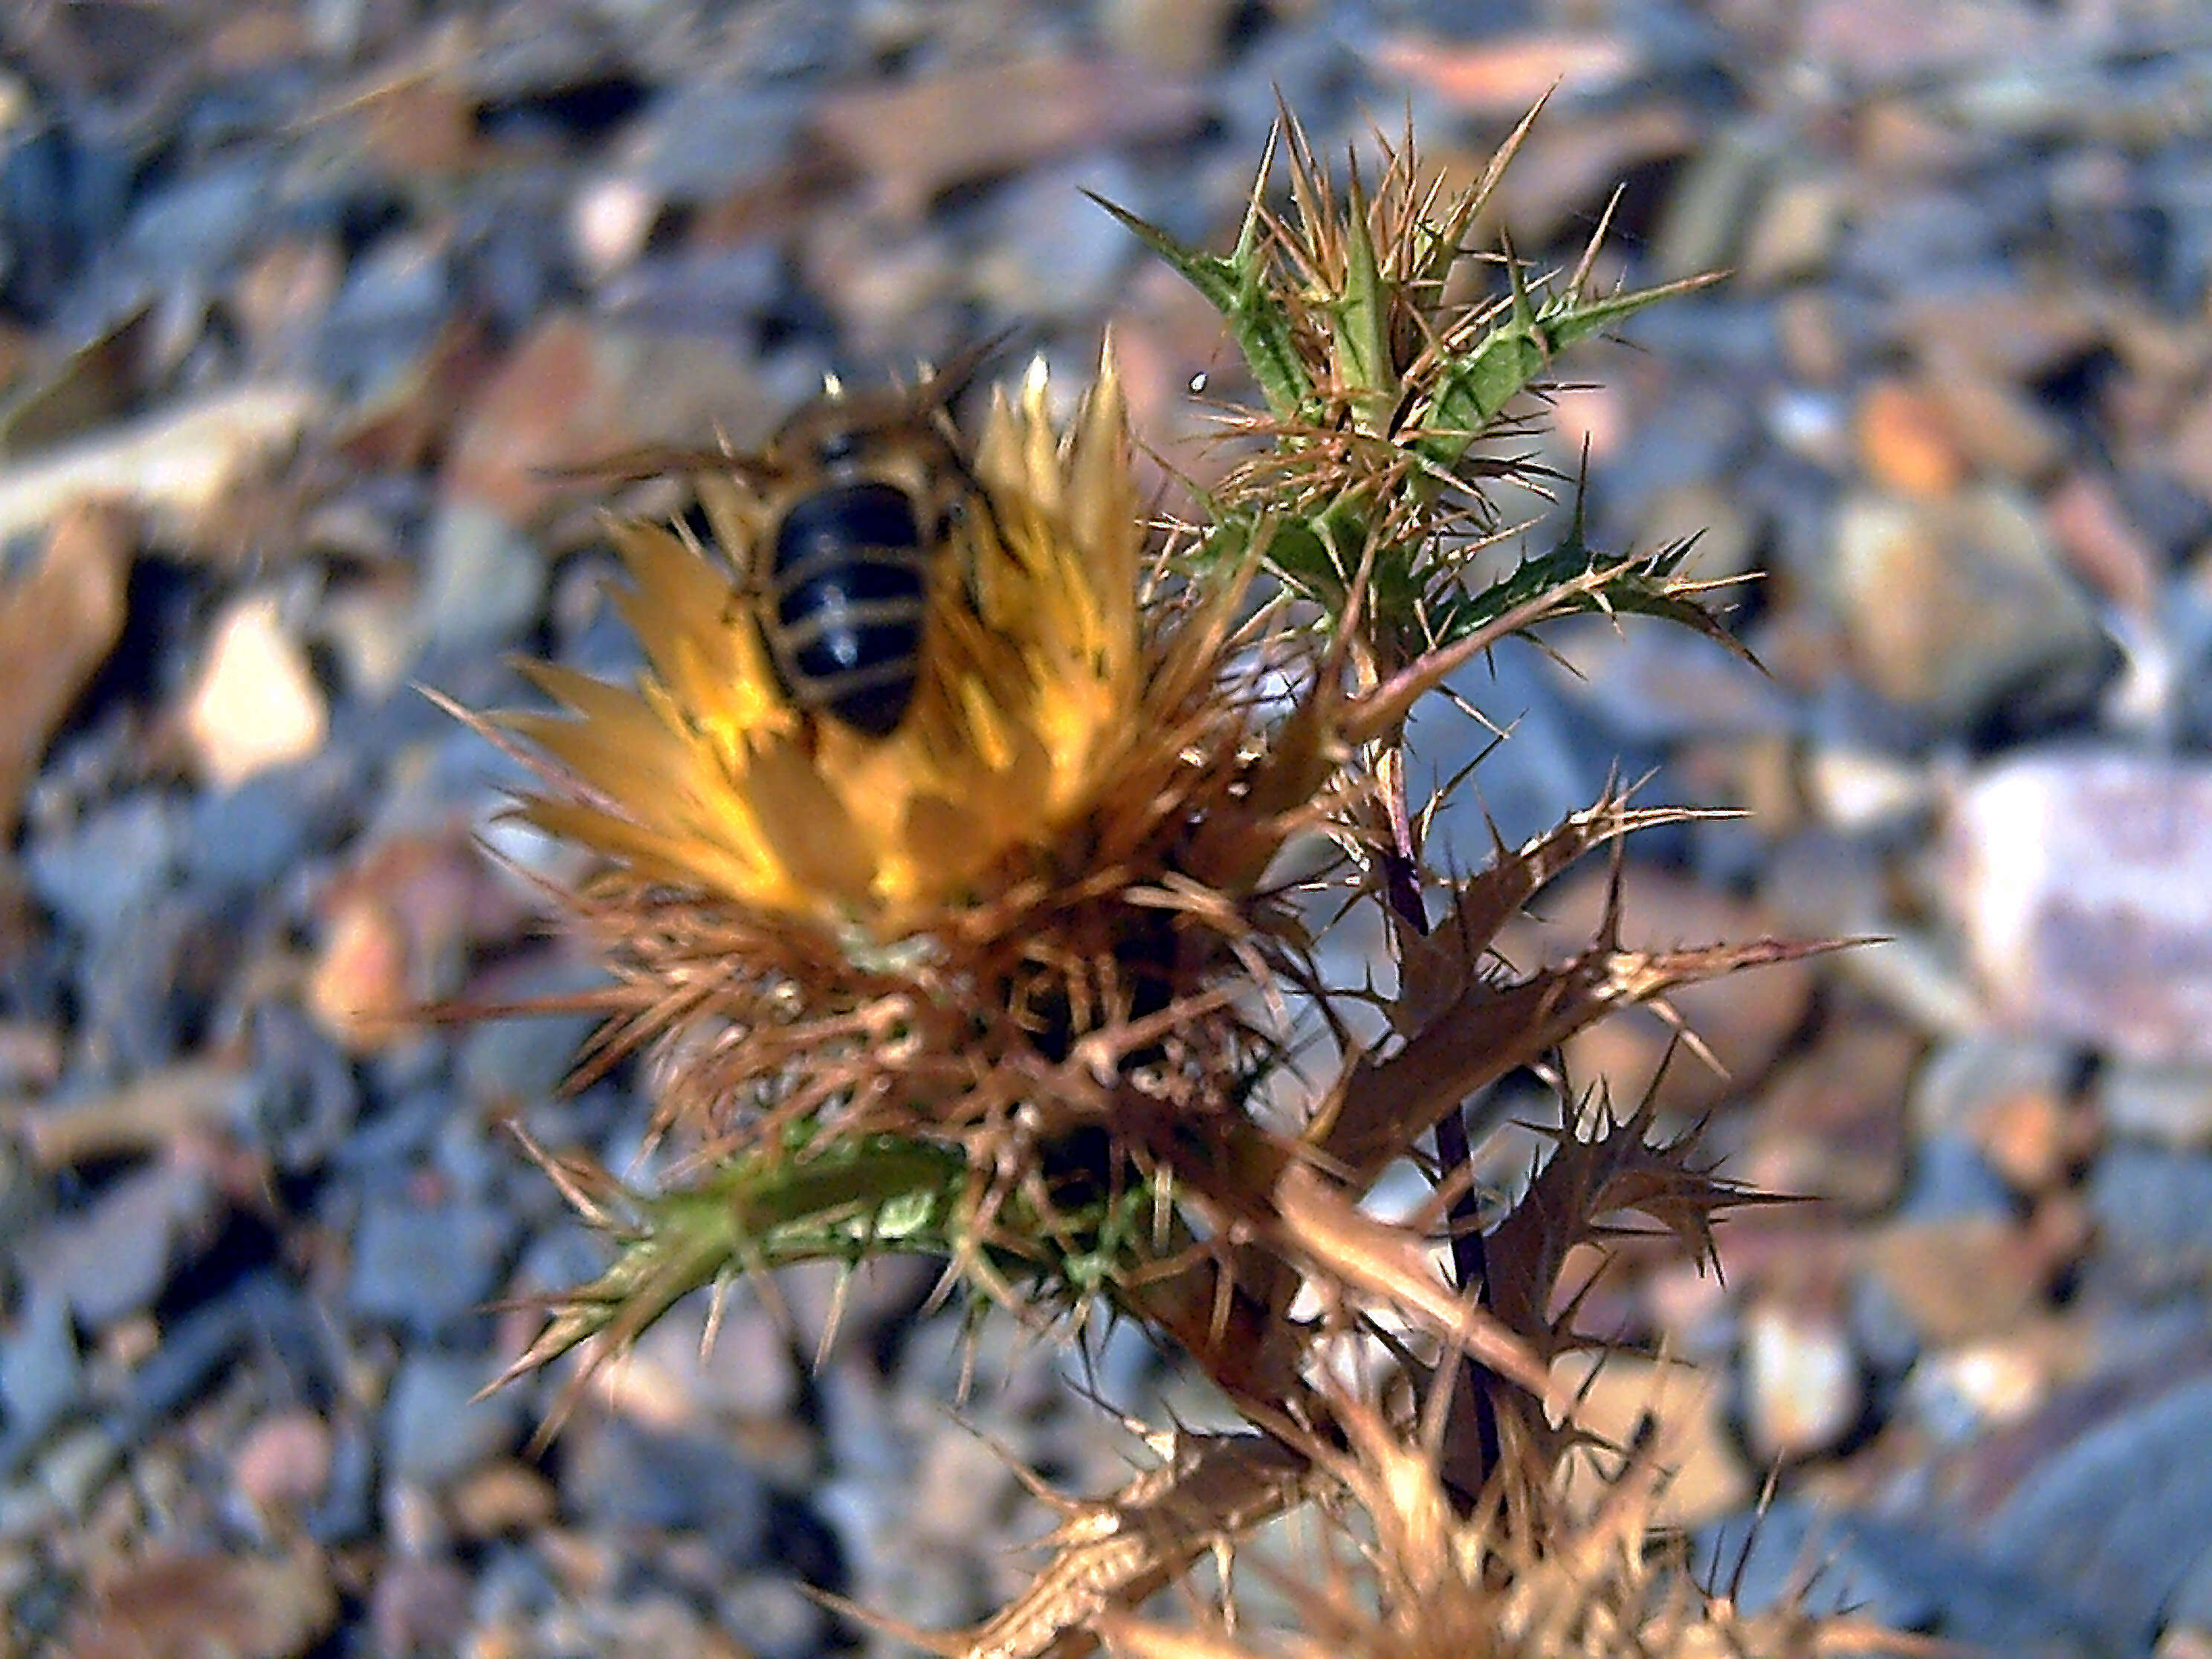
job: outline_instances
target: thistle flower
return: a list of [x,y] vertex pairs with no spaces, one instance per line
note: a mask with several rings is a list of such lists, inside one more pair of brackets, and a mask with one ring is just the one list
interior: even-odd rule
[[[540,664],[530,674],[568,713],[498,714],[478,723],[527,744],[546,787],[518,807],[537,826],[601,854],[605,866],[570,902],[617,975],[589,1071],[661,1040],[660,1121],[691,1132],[690,1187],[656,1201],[569,1170],[562,1179],[628,1245],[616,1274],[571,1297],[526,1364],[608,1328],[623,1335],[686,1289],[744,1266],[821,1254],[859,1255],[882,1238],[950,1254],[996,1291],[1025,1269],[1063,1306],[1107,1284],[1138,1232],[1161,1246],[1142,1139],[1116,1092],[1124,1064],[1141,1053],[1188,1112],[1234,1117],[1264,1050],[1232,994],[1301,950],[1300,929],[1257,885],[1285,839],[1320,817],[1333,754],[1371,712],[1316,690],[1285,726],[1263,735],[1257,700],[1234,673],[1241,583],[1140,611],[1148,526],[1135,500],[1120,385],[1110,356],[1064,437],[1054,434],[1043,373],[994,402],[971,459],[975,496],[933,573],[912,709],[890,736],[873,739],[793,704],[743,590],[708,549],[675,528],[619,522],[612,534],[632,583],[618,601],[648,659],[634,689]],[[701,481],[710,529],[741,573],[772,533],[729,477]]]
[[[1066,829],[1093,807],[1125,763],[1145,708],[1137,607],[1143,526],[1127,464],[1121,392],[1110,360],[1064,442],[1052,437],[1041,364],[1017,403],[996,403],[973,461],[982,508],[963,515],[934,566],[915,705],[894,733],[881,740],[803,713],[787,700],[751,608],[734,603],[728,576],[676,528],[635,522],[616,525],[612,538],[634,584],[619,605],[650,657],[652,672],[631,691],[553,666],[534,665],[532,677],[579,719],[514,715],[505,722],[562,764],[583,793],[532,801],[525,814],[550,832],[611,854],[642,878],[890,944],[1036,873]],[[708,479],[702,490],[714,538],[739,558],[759,538],[729,479]]]

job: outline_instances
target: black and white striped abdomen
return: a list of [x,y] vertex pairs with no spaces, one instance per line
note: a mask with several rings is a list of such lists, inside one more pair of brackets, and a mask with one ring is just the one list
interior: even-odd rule
[[830,715],[869,737],[886,738],[900,725],[913,702],[919,669],[933,538],[926,538],[911,495],[894,484],[867,481],[828,486],[795,501],[777,527],[768,585],[772,617],[769,641],[776,666],[795,705]]

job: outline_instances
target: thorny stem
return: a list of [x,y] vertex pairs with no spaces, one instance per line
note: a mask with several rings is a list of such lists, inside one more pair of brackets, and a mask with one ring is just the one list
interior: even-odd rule
[[[1425,937],[1431,930],[1405,782],[1402,729],[1391,732],[1376,746],[1376,773],[1389,839],[1381,855],[1383,896],[1394,917],[1414,937]],[[1474,1356],[1462,1352],[1458,1359],[1460,1385],[1447,1427],[1439,1473],[1470,1505],[1476,1499],[1490,1472],[1498,1468],[1502,1452],[1495,1406]],[[1462,1184],[1449,1209],[1449,1247],[1456,1288],[1463,1291],[1473,1286],[1479,1303],[1487,1302],[1488,1272],[1474,1185],[1471,1179]],[[1463,1169],[1472,1173],[1472,1152],[1462,1102],[1443,1113],[1435,1127],[1436,1148],[1443,1179]],[[1375,671],[1363,651],[1358,665],[1363,678]]]

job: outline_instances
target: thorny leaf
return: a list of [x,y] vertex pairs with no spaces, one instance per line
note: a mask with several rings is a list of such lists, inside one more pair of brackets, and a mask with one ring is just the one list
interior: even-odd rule
[[548,1324],[491,1388],[543,1367],[590,1340],[599,1346],[558,1396],[540,1437],[558,1426],[597,1368],[627,1347],[684,1295],[744,1273],[810,1260],[854,1261],[874,1250],[911,1249],[950,1255],[957,1246],[957,1200],[967,1178],[967,1161],[957,1151],[887,1136],[835,1141],[812,1158],[754,1158],[737,1161],[691,1188],[655,1195],[630,1193],[602,1170],[572,1160],[556,1161],[526,1139],[525,1146],[587,1220],[617,1237],[617,1257],[597,1279],[551,1297]]
[[1393,1305],[1428,1327],[1448,1344],[1541,1397],[1549,1378],[1543,1364],[1508,1325],[1476,1302],[1455,1291],[1436,1273],[1430,1243],[1407,1229],[1372,1218],[1305,1165],[1292,1164],[1277,1182],[1273,1197],[1287,1239],[1297,1255],[1311,1263],[1322,1282],[1341,1285]]
[[1133,1610],[1184,1574],[1200,1558],[1227,1549],[1324,1486],[1306,1456],[1266,1436],[1177,1433],[1169,1439],[1164,1460],[1105,1501],[1066,1504],[1071,1517],[1044,1540],[1054,1554],[1025,1589],[985,1624],[963,1632],[929,1632],[830,1597],[822,1598],[861,1620],[950,1659],[1070,1659],[1096,1650],[1095,1623],[1117,1610]]
[[1489,326],[1471,350],[1449,356],[1428,400],[1407,423],[1420,434],[1415,441],[1430,459],[1448,468],[1456,465],[1473,441],[1500,417],[1511,399],[1539,381],[1559,353],[1656,303],[1708,286],[1716,277],[1698,276],[1650,289],[1586,298],[1578,282],[1539,302],[1532,297],[1523,270],[1509,252],[1505,260],[1511,288],[1504,319]]
[[1534,620],[1540,622],[1575,614],[1643,615],[1684,626],[1749,662],[1757,659],[1697,599],[1701,586],[1675,574],[1695,545],[1695,537],[1642,553],[1609,554],[1591,547],[1586,539],[1583,499],[1578,484],[1571,525],[1559,544],[1548,553],[1525,556],[1508,574],[1473,592],[1454,581],[1423,602],[1424,623],[1435,644],[1448,645],[1492,627],[1497,618],[1548,600]]
[[1519,1066],[1534,1063],[1567,1037],[1614,1009],[1657,998],[1673,988],[1751,968],[1827,952],[1837,943],[1769,940],[1656,952],[1632,951],[1602,945],[1560,965],[1516,981],[1499,982],[1473,976],[1467,990],[1387,1058],[1366,1057],[1353,1062],[1320,1151],[1331,1165],[1344,1170],[1353,1190],[1362,1191],[1467,1097]]
[[1272,410],[1285,416],[1306,405],[1313,393],[1313,383],[1297,349],[1290,316],[1277,296],[1263,282],[1264,266],[1253,254],[1259,220],[1249,216],[1235,256],[1213,255],[1181,243],[1165,231],[1102,197],[1086,191],[1091,200],[1120,222],[1156,254],[1187,279],[1222,314]]
[[1583,1127],[1571,1122],[1556,1134],[1557,1146],[1534,1173],[1528,1190],[1486,1240],[1492,1304],[1507,1326],[1534,1344],[1547,1361],[1577,1344],[1570,1327],[1573,1309],[1553,1315],[1566,1261],[1575,1247],[1618,1233],[1623,1215],[1640,1212],[1672,1233],[1687,1255],[1702,1266],[1718,1261],[1712,1224],[1722,1212],[1751,1204],[1784,1202],[1717,1175],[1700,1157],[1694,1132],[1665,1141],[1654,1139],[1657,1115],[1656,1090],[1628,1115],[1617,1117],[1601,1109]]

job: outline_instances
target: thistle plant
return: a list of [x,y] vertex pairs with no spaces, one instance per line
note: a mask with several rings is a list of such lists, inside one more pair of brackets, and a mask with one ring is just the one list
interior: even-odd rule
[[[1359,1653],[1711,1652],[1729,1615],[1652,1551],[1648,1462],[1615,1448],[1613,1498],[1593,1517],[1565,1504],[1564,1461],[1601,1448],[1543,1401],[1553,1362],[1578,1347],[1570,1253],[1642,1218],[1709,1261],[1715,1217],[1747,1195],[1641,1106],[1570,1099],[1551,1154],[1486,1230],[1471,1194],[1469,1103],[1613,1009],[1811,947],[1767,941],[1650,953],[1625,948],[1613,923],[1565,963],[1516,970],[1492,950],[1500,929],[1570,864],[1673,813],[1617,792],[1456,880],[1431,872],[1404,782],[1407,715],[1495,645],[1572,613],[1642,614],[1728,641],[1680,570],[1683,547],[1602,553],[1572,524],[1555,546],[1518,546],[1507,495],[1565,485],[1516,454],[1560,352],[1674,291],[1598,292],[1595,252],[1550,276],[1466,245],[1526,124],[1474,189],[1450,197],[1426,185],[1409,134],[1339,188],[1286,116],[1285,203],[1269,156],[1233,251],[1210,254],[1111,209],[1219,309],[1264,400],[1231,422],[1242,458],[1182,526],[1146,521],[1111,350],[1063,432],[1041,371],[995,399],[971,445],[971,499],[932,571],[911,711],[887,738],[851,732],[788,695],[745,585],[775,538],[733,471],[696,478],[713,545],[657,524],[612,526],[647,669],[629,688],[540,665],[533,678],[562,709],[478,720],[538,769],[521,815],[600,857],[565,905],[611,969],[587,1076],[642,1049],[655,1054],[659,1127],[685,1156],[650,1189],[566,1153],[539,1156],[614,1252],[599,1279],[556,1296],[517,1374],[581,1350],[567,1392],[683,1297],[789,1263],[918,1251],[943,1261],[951,1292],[1073,1334],[1096,1319],[1130,1321],[1206,1375],[1249,1426],[1241,1433],[1161,1435],[1158,1462],[1121,1493],[1074,1499],[1031,1587],[982,1627],[927,1638],[943,1653],[1230,1655],[1244,1638],[1137,1622],[1145,1599],[1285,1510],[1312,1506],[1371,1541],[1306,1595],[1311,1644]],[[1345,1007],[1376,993],[1323,980],[1313,915],[1379,907],[1395,958],[1383,1041],[1358,1042]],[[1386,1219],[1368,1202],[1384,1172],[1410,1159],[1435,1185],[1419,1213]],[[1293,1088],[1291,1055],[1317,1031],[1343,1055],[1334,1075]],[[1320,867],[1318,902],[1281,872]]]

